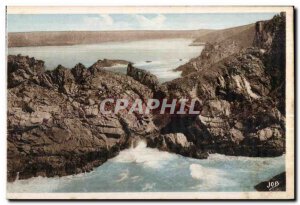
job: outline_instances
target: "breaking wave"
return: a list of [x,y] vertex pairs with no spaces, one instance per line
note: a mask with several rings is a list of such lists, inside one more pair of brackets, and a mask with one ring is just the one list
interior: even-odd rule
[[179,155],[161,151],[157,149],[148,148],[144,141],[140,141],[137,146],[121,151],[118,156],[109,160],[92,172],[69,176],[49,178],[41,177],[36,177],[25,180],[16,180],[15,182],[6,184],[8,192],[26,192],[30,193],[41,192],[157,192],[155,191],[166,192],[179,191],[183,192],[200,191],[198,192],[213,191],[255,191],[254,186],[258,183],[266,180],[284,171],[285,169],[285,156],[270,158],[257,158],[228,156],[217,154],[212,154],[206,159],[201,160],[184,157]]
[[158,149],[148,148],[146,142],[144,141],[139,141],[136,147],[132,147],[128,149],[121,151],[119,155],[114,158],[110,159],[109,161],[121,163],[133,163],[140,164],[147,167],[156,169],[161,168],[170,160],[174,159],[176,156],[173,154],[167,152],[159,151]]

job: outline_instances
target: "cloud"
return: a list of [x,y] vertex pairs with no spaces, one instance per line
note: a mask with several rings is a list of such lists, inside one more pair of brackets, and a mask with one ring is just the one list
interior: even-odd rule
[[102,15],[99,15],[91,17],[92,16],[85,17],[83,21],[84,21],[85,27],[90,28],[96,29],[100,29],[102,30],[110,28],[114,25],[114,21],[112,17],[110,15],[104,14],[100,14]]
[[158,29],[162,28],[166,19],[165,15],[159,14],[158,15],[152,18],[148,18],[143,15],[134,15],[134,16],[138,23],[140,28],[147,29]]
[[133,18],[131,22],[125,21],[124,20],[114,21],[114,20],[110,15],[106,14],[100,14],[96,16],[89,16],[84,18],[84,25],[85,23],[83,30],[115,30],[124,30],[128,29],[129,30],[136,29],[157,30],[163,28],[164,28],[164,24],[166,20],[165,16],[161,14],[157,14],[156,16],[152,17],[146,17],[145,15],[141,15],[137,14],[136,15],[132,15]]
[[100,15],[104,22],[108,25],[113,25],[114,24],[114,20],[113,19],[110,15],[105,14],[101,14],[103,15]]
[[100,15],[88,16],[84,17],[83,21],[83,25],[81,28],[77,28],[77,30],[132,30],[137,30],[141,29],[148,30],[158,30],[164,28],[165,26],[164,24],[166,20],[166,18],[164,15],[160,14],[150,17],[144,16],[146,15],[135,14],[131,15],[131,17],[128,16],[124,19],[114,20],[111,15],[107,14],[98,14]]

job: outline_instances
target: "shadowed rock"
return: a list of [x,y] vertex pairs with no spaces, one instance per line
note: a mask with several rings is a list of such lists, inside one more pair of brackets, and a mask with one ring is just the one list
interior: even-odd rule
[[127,69],[127,75],[132,77],[136,80],[145,85],[154,91],[156,91],[157,90],[159,85],[158,78],[154,75],[147,71],[137,68],[133,67],[131,63],[129,63]]

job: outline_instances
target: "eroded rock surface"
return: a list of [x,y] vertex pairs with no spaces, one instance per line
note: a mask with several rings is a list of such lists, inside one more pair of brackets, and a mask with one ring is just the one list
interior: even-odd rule
[[127,148],[135,136],[145,136],[153,131],[155,127],[149,115],[145,116],[137,113],[129,114],[127,109],[117,114],[103,115],[98,111],[101,100],[108,98],[126,98],[130,100],[152,98],[152,92],[148,87],[141,84],[128,76],[111,73],[102,69],[102,62],[98,62],[89,68],[85,68],[82,64],[78,64],[74,68],[70,69],[59,66],[53,71],[45,71],[43,62],[32,58],[21,56],[8,56],[8,179],[12,182],[18,175],[20,179],[35,176],[60,176],[88,171],[104,162],[109,158],[115,156],[122,149]]
[[127,68],[127,75],[130,76],[144,85],[145,85],[150,88],[154,91],[158,91],[157,90],[159,86],[158,78],[154,75],[147,71],[137,68],[133,67],[132,64],[129,64]]
[[164,95],[171,99],[187,98],[198,100],[200,114],[197,116],[183,116],[179,117],[169,116],[164,116],[164,120],[159,121],[162,133],[171,135],[177,133],[183,133],[191,147],[196,146],[198,150],[221,154],[251,156],[255,157],[276,156],[283,154],[285,149],[285,53],[285,14],[281,13],[269,21],[257,22],[253,35],[252,46],[248,48],[238,43],[231,37],[220,42],[208,43],[200,56],[187,63],[176,70],[182,70],[184,77],[167,82],[162,85]]

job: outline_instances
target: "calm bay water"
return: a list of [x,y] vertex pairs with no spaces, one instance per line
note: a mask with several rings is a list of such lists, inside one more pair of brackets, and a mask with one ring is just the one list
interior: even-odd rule
[[140,142],[137,147],[121,151],[119,155],[109,160],[102,165],[91,172],[70,176],[49,178],[41,177],[37,177],[26,180],[18,180],[12,183],[8,183],[8,192],[113,192],[175,192],[180,191],[185,192],[226,191],[230,192],[237,191],[255,191],[254,186],[260,182],[267,180],[285,170],[284,160],[285,156],[270,158],[255,158],[245,157],[227,156],[216,154],[210,155],[208,159],[201,160],[184,157],[179,155],[160,151],[156,149],[147,148],[145,142]]
[[[193,39],[164,39],[162,40],[151,40],[128,42],[115,42],[87,45],[59,46],[29,47],[16,47],[8,49],[8,53],[16,55],[18,54],[27,55],[45,61],[45,65],[47,69],[51,70],[55,68],[60,64],[66,67],[71,68],[80,62],[87,67],[91,65],[100,59],[117,59],[126,60],[134,63],[135,66],[149,71],[157,76],[161,82],[180,77],[181,72],[175,72],[172,70],[187,62],[192,58],[200,55],[203,48],[202,46],[189,46]],[[126,65],[124,66],[117,66],[108,69],[119,72],[126,73]]]

